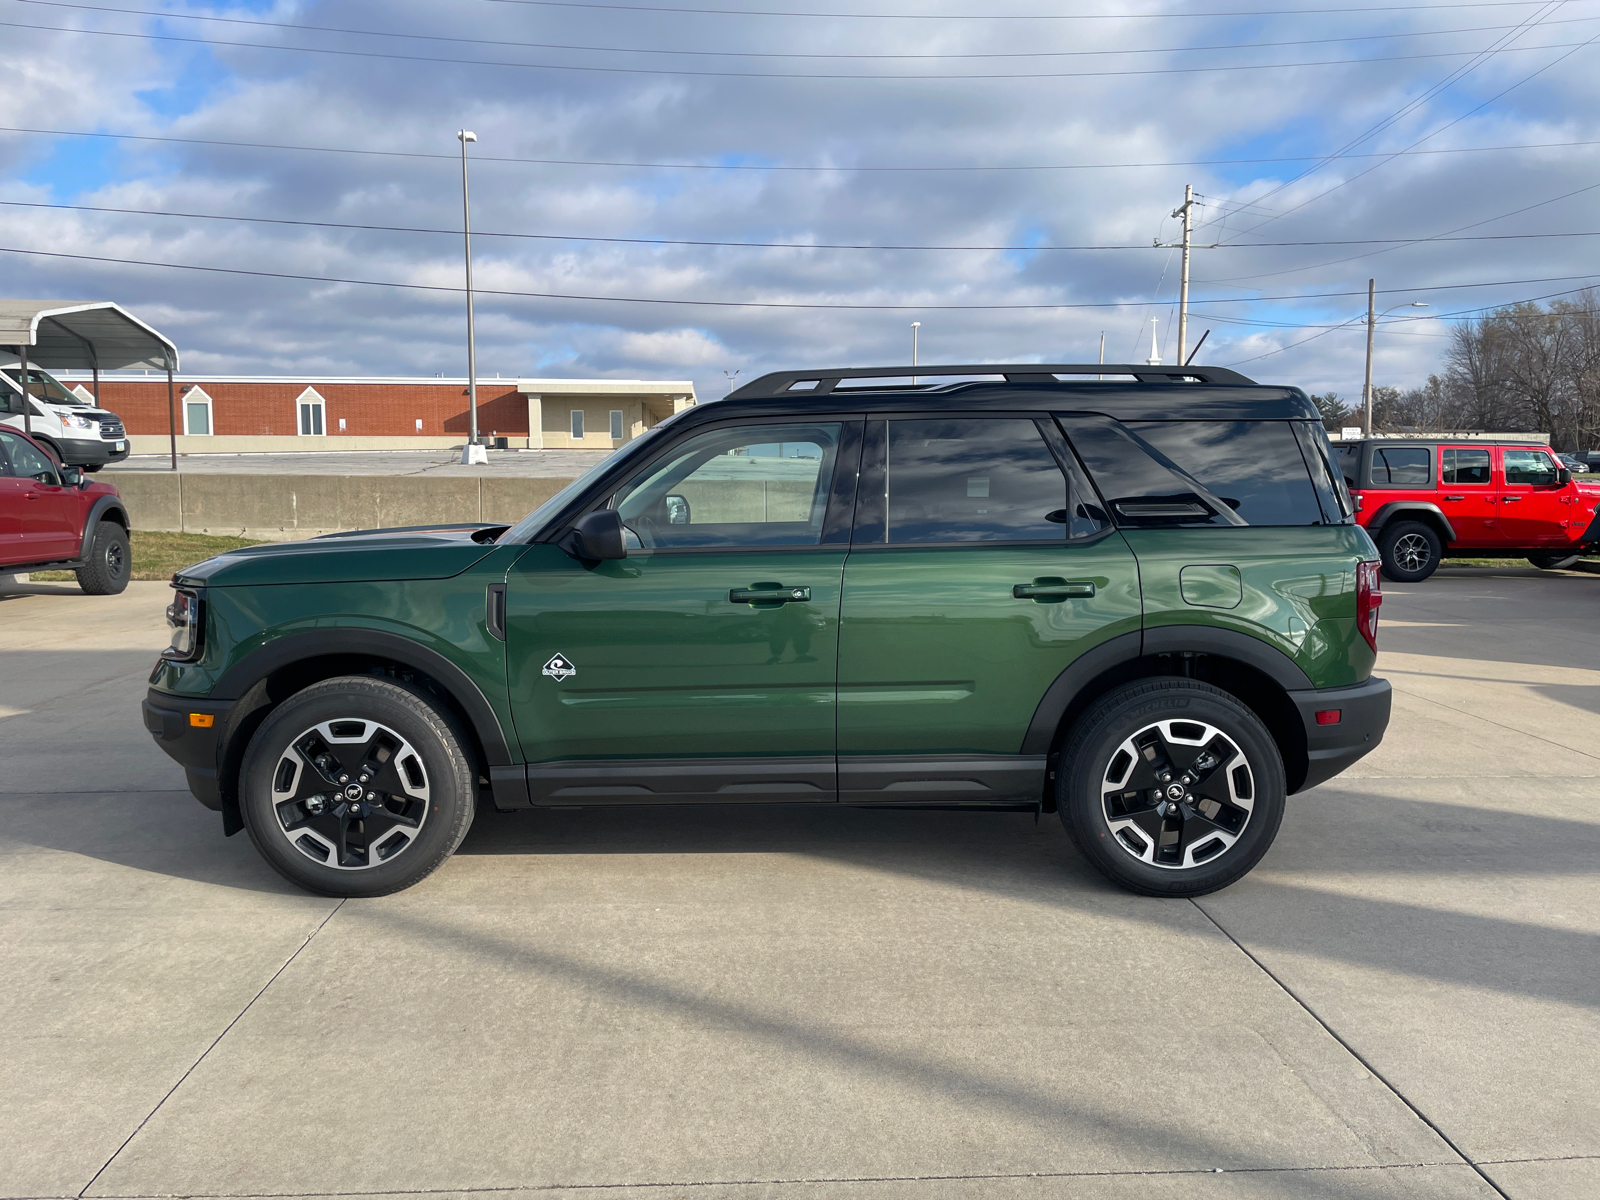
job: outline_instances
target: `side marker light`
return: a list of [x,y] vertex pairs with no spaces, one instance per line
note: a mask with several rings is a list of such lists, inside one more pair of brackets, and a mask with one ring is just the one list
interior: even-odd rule
[[1342,710],[1338,709],[1324,710],[1315,712],[1315,718],[1318,725],[1329,725],[1340,724],[1342,717]]
[[[198,728],[210,728],[214,726],[214,714],[192,713],[189,714],[189,723],[191,727]],[[1318,714],[1319,722],[1323,714]]]

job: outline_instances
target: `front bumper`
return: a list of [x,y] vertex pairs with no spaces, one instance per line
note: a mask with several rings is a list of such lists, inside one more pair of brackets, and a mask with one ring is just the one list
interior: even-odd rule
[[[65,464],[72,466],[100,467],[108,463],[121,461],[129,457],[131,442],[126,438],[106,442],[98,438],[80,439],[60,438],[58,444]],[[123,447],[119,452],[115,447],[119,444]]]
[[[1392,695],[1391,685],[1384,678],[1372,677],[1363,683],[1349,687],[1288,692],[1288,696],[1295,705],[1305,731],[1307,751],[1307,770],[1305,779],[1295,791],[1309,789],[1339,774],[1375,748],[1381,741],[1389,721]],[[1338,709],[1340,716],[1336,724],[1317,724],[1316,713]]]
[[[196,699],[150,689],[141,705],[144,723],[161,749],[184,768],[190,790],[203,805],[215,811],[223,809],[218,779],[218,748],[234,702]],[[209,727],[193,724],[192,716],[212,717]]]

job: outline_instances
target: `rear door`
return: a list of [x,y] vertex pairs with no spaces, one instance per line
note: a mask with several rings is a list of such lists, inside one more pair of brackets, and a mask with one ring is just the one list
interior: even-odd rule
[[54,462],[30,442],[13,434],[0,432],[14,476],[20,485],[20,498],[13,505],[18,520],[21,550],[14,561],[31,562],[55,561],[76,557],[79,547],[81,502],[77,491],[62,484]]
[[1139,628],[1140,602],[1136,564],[1126,543],[1112,527],[1052,422],[1034,415],[950,415],[939,418],[868,419],[854,537],[845,573],[839,648],[838,727],[840,798],[855,803],[1038,801],[1044,784],[1044,753],[1022,754],[1031,721],[1052,681],[1087,649]]
[[1454,546],[1468,548],[1493,546],[1504,541],[1498,525],[1498,493],[1493,486],[1490,448],[1482,446],[1444,446],[1439,449],[1439,506],[1458,535]]
[[1513,547],[1564,546],[1569,540],[1565,524],[1572,514],[1572,508],[1566,501],[1566,490],[1558,481],[1558,465],[1546,449],[1505,447],[1500,449],[1504,483],[1499,496],[1498,519],[1503,541]]

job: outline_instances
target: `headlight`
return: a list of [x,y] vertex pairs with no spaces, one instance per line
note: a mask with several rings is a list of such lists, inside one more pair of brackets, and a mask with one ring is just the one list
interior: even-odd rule
[[63,426],[68,428],[99,431],[99,423],[94,419],[74,414],[65,414],[60,417]]
[[203,618],[201,593],[176,589],[174,600],[166,609],[168,625],[172,628],[171,643],[163,656],[176,661],[192,661],[199,658],[202,646]]

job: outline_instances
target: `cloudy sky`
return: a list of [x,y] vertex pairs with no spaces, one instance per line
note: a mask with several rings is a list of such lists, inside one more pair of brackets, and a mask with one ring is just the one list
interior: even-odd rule
[[465,374],[458,128],[470,127],[480,374],[693,379],[704,398],[773,368],[907,362],[912,321],[920,321],[922,362],[1086,361],[1146,359],[1153,317],[1165,362],[1175,356],[1178,256],[1169,248],[1186,182],[1201,198],[1194,256],[1190,343],[1210,329],[1200,360],[1320,391],[1360,392],[1366,279],[1377,277],[1380,309],[1420,300],[1379,329],[1377,383],[1417,384],[1439,363],[1448,321],[1482,307],[1563,293],[1600,280],[1600,0],[1376,6],[1369,0],[1081,0],[640,0],[639,4],[494,0],[242,0],[238,3],[0,1],[0,198],[4,232],[0,252],[0,295],[116,300],[176,338],[187,373]]

